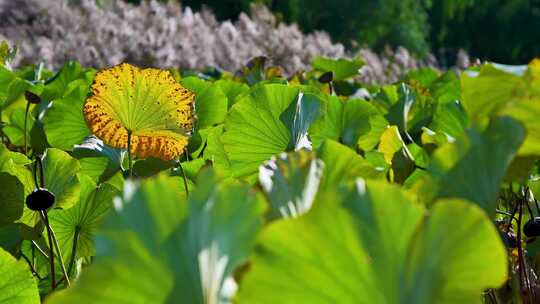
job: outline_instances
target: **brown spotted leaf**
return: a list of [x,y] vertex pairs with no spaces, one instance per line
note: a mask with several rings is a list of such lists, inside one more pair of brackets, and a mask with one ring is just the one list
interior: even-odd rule
[[87,99],[83,110],[86,121],[92,132],[110,146],[118,148],[128,148],[128,130],[132,133],[131,152],[142,159],[152,156],[166,160],[174,159],[180,156],[187,145],[194,123],[193,105],[194,94],[176,82],[169,71],[151,68],[142,69],[125,63],[99,71],[92,86],[92,95]]

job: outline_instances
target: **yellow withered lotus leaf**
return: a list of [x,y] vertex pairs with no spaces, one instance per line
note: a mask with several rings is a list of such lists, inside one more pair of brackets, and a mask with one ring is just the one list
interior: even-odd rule
[[96,76],[92,88],[92,95],[86,101],[83,111],[87,124],[93,133],[107,144],[117,148],[128,148],[128,130],[131,131],[131,153],[141,158],[152,156],[165,160],[171,160],[180,156],[187,145],[194,123],[194,94],[183,87],[173,78],[169,71],[152,68],[143,69],[125,63],[99,71]]

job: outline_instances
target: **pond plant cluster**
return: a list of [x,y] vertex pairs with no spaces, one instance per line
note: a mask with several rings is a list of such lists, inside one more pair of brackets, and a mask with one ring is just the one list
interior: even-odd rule
[[125,63],[97,71],[70,60],[57,71],[46,70],[41,63],[13,70],[6,63],[13,53],[4,43],[0,49],[0,100],[1,122],[0,169],[0,303],[480,303],[539,303],[540,208],[536,197],[540,197],[540,61],[535,60],[524,66],[510,66],[488,63],[459,72],[423,68],[411,71],[398,83],[376,86],[357,82],[362,60],[315,58],[311,70],[285,77],[279,67],[269,66],[264,57],[254,58],[236,73],[144,68]]

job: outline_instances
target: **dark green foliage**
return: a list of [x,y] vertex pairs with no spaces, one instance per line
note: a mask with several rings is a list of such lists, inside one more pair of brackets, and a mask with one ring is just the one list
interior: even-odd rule
[[323,30],[328,31],[334,39],[350,46],[354,39],[361,44],[366,44],[380,50],[387,45],[401,45],[418,53],[425,53],[428,49],[426,38],[428,32],[426,8],[424,1],[410,0],[387,0],[383,1],[371,0],[360,1],[356,0],[317,1],[307,0],[273,0],[270,7],[276,12],[283,15],[287,21],[297,22],[304,31]]
[[540,2],[535,0],[460,0],[454,11],[450,8],[449,12],[449,4],[454,1],[444,0],[446,1],[433,1],[433,6],[430,13],[429,21],[432,27],[430,38],[432,50],[447,49],[451,52],[455,52],[459,48],[464,48],[471,54],[482,59],[506,63],[525,63],[540,53],[540,42],[538,38],[538,28],[540,28]]

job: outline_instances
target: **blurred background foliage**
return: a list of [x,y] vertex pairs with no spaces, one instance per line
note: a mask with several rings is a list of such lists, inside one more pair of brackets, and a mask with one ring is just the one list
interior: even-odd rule
[[[251,3],[264,3],[283,21],[297,23],[304,32],[319,30],[327,31],[335,41],[343,43],[350,48],[357,46],[367,46],[380,51],[387,46],[403,46],[421,56],[433,52],[442,64],[455,61],[455,55],[459,49],[465,49],[471,56],[502,63],[515,64],[527,62],[540,53],[540,35],[537,30],[540,26],[540,0],[334,0],[330,1],[324,0],[181,0],[182,4],[197,9],[206,6],[213,10],[219,20],[236,19],[240,12],[248,12]],[[130,0],[135,4],[142,0]]]

